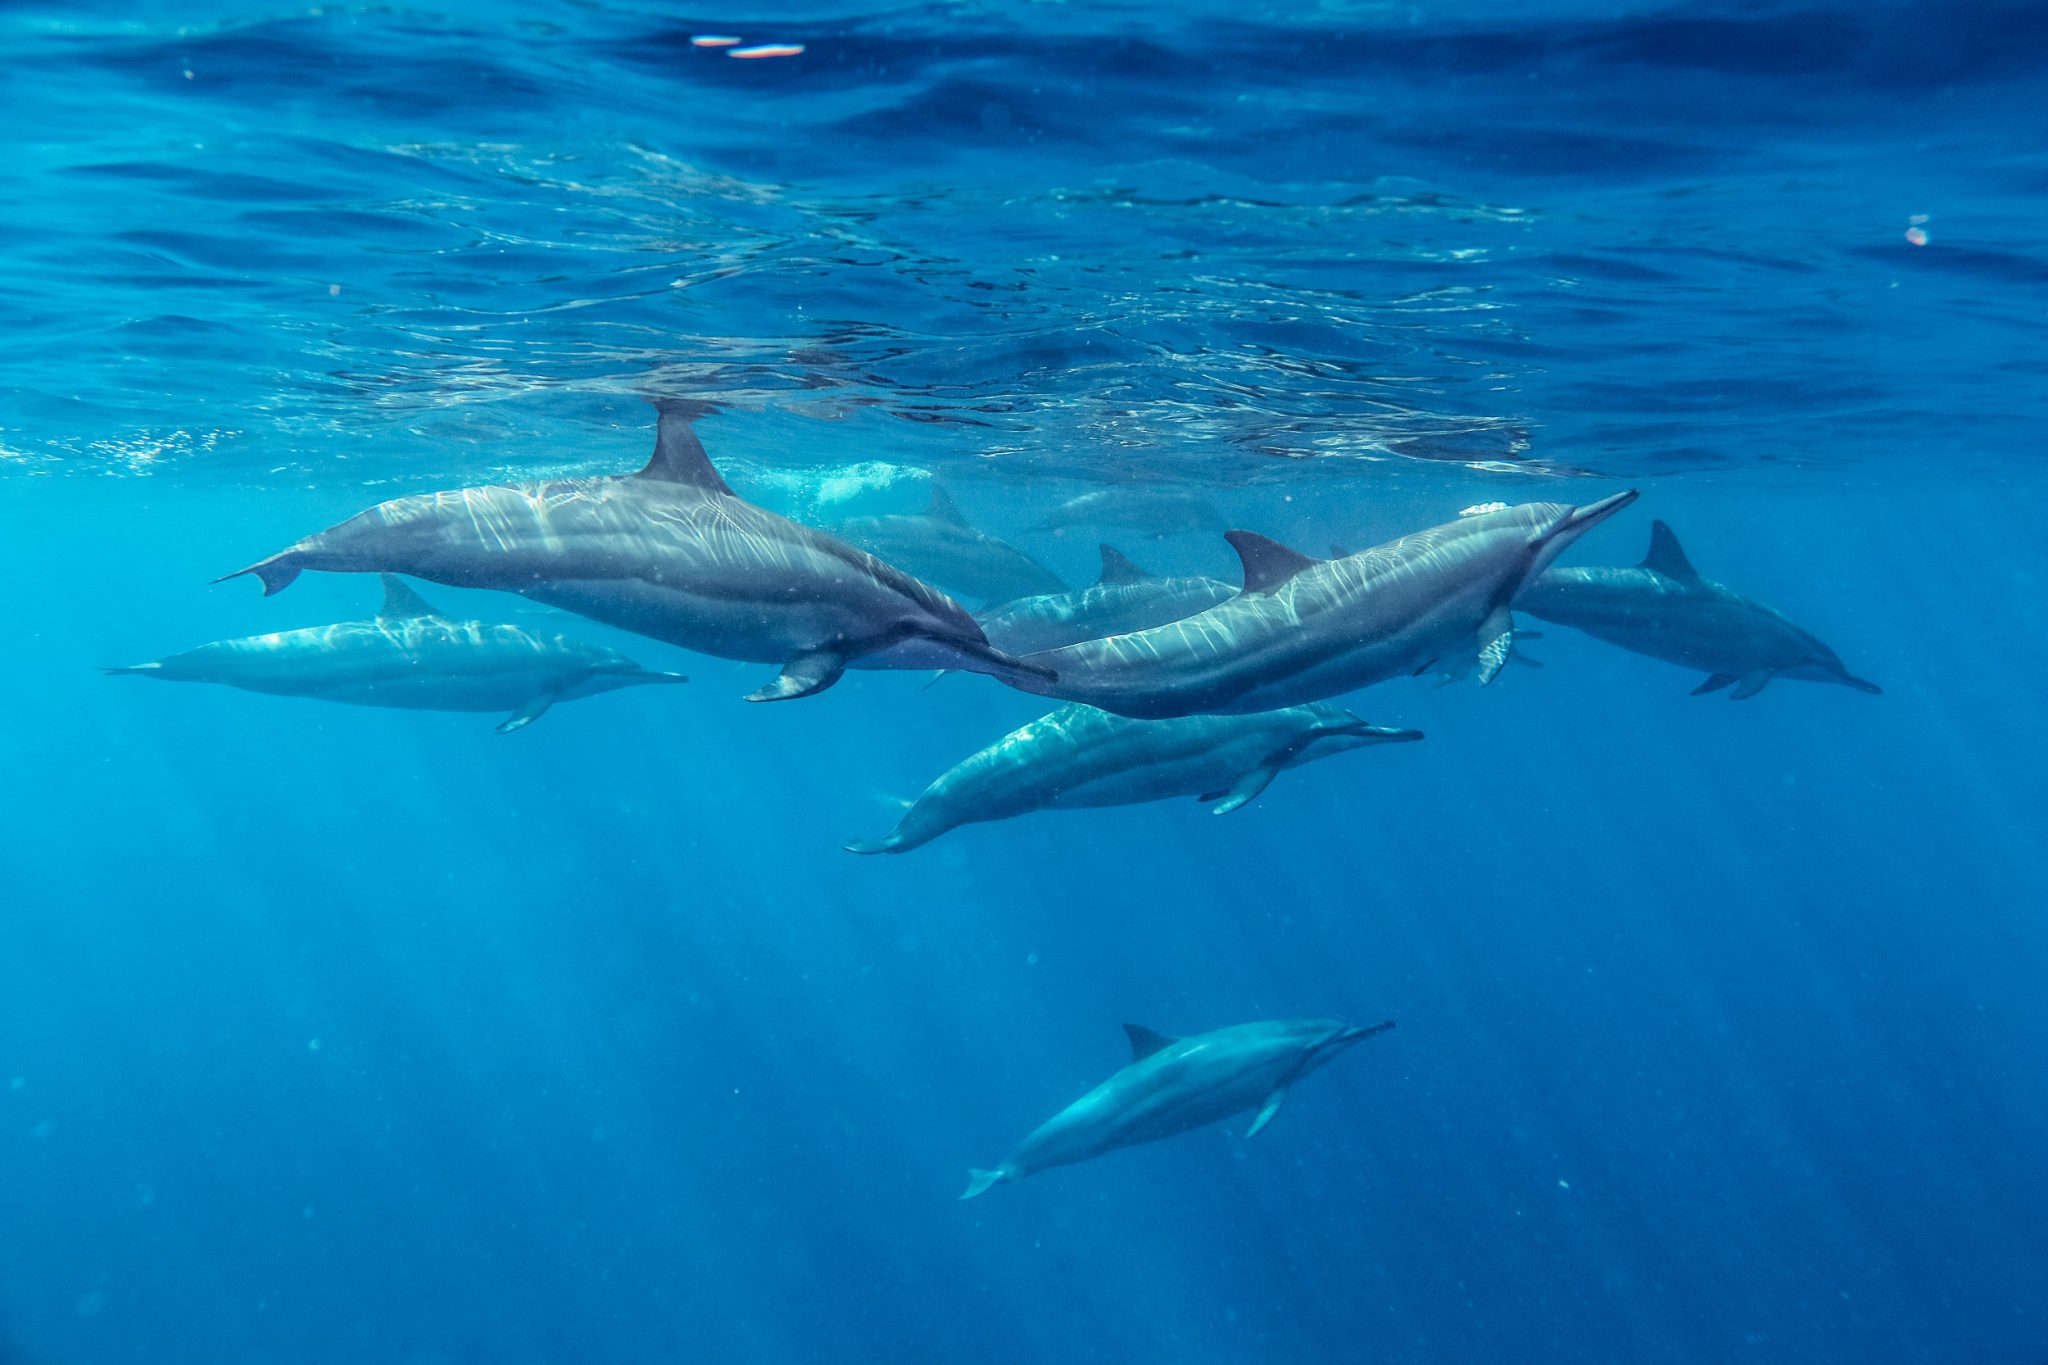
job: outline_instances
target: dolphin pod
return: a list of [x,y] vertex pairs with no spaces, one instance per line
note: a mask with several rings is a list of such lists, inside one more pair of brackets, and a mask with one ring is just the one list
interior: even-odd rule
[[383,607],[375,618],[215,642],[140,665],[102,670],[110,674],[221,684],[256,692],[381,707],[466,712],[510,711],[497,732],[508,733],[530,724],[556,703],[637,685],[687,683],[685,675],[648,670],[615,651],[559,635],[530,631],[519,626],[452,619],[441,614],[395,577],[385,575]]
[[973,1169],[961,1200],[974,1198],[996,1184],[1013,1182],[1055,1167],[1087,1161],[1119,1149],[1171,1137],[1255,1108],[1258,1112],[1245,1134],[1252,1137],[1270,1123],[1296,1082],[1360,1040],[1394,1028],[1391,1021],[1365,1028],[1327,1019],[1252,1022],[1183,1038],[1172,1038],[1134,1024],[1124,1025],[1133,1050],[1130,1063],[1027,1135],[1001,1164],[991,1169]]
[[1581,507],[1545,502],[1488,510],[1346,557],[1320,561],[1245,530],[1227,533],[1243,564],[1243,589],[1228,601],[1175,623],[1024,656],[1044,672],[1009,680],[1023,689],[1139,718],[1269,710],[1313,701],[1476,656],[1480,682],[1489,683],[1509,657],[1515,632],[1510,607],[1517,593],[1578,537],[1637,498],[1632,489]]
[[1772,609],[1699,575],[1667,524],[1653,521],[1650,545],[1644,560],[1635,567],[1553,568],[1542,573],[1518,598],[1515,605],[1538,618],[1577,629],[1623,648],[1710,674],[1693,692],[1697,695],[1733,686],[1736,701],[1751,698],[1776,677],[1837,683],[1866,693],[1879,694],[1881,687],[1851,674],[1832,648]]
[[1142,630],[1180,620],[1223,602],[1237,593],[1231,585],[1206,577],[1162,577],[1149,574],[1112,546],[1100,545],[1102,568],[1097,582],[1083,589],[1021,598],[977,615],[990,641],[1011,654],[1027,654]]
[[764,702],[806,696],[831,686],[849,665],[921,669],[950,668],[1049,682],[1044,666],[1023,664],[989,644],[978,623],[953,599],[861,550],[738,498],[718,473],[689,425],[701,407],[662,402],[654,456],[640,473],[472,488],[396,498],[225,577],[258,576],[268,596],[284,589],[304,570],[403,573],[454,586],[503,589],[639,634],[724,658],[783,664],[782,675],[747,698]]
[[1279,772],[1313,760],[1376,744],[1422,740],[1421,732],[1371,725],[1342,707],[1317,704],[1247,715],[1206,715],[1138,721],[1076,703],[1028,723],[953,767],[930,784],[887,837],[848,845],[849,851],[866,854],[907,852],[963,824],[1007,819],[1039,810],[1116,806],[1191,796],[1214,805],[1213,814],[1228,814],[1256,798]]

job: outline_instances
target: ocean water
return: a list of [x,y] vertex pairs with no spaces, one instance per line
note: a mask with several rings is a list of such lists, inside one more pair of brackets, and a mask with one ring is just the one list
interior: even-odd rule
[[[604,2],[469,5],[20,4],[0,16],[0,573],[8,587],[0,732],[0,1360],[9,1365],[627,1362],[2040,1362],[2048,1359],[2048,959],[2043,887],[2043,379],[2048,21],[2023,5],[827,3],[721,12]],[[1100,488],[1193,489],[1239,524],[1311,550],[1377,543],[1483,503],[1643,494],[1568,562],[1632,564],[1661,517],[1703,569],[1815,630],[1884,695],[1782,680],[1748,702],[1687,695],[1699,676],[1554,627],[1493,686],[1386,683],[1344,702],[1429,738],[1313,764],[1226,819],[1188,801],[975,825],[898,859],[849,856],[942,769],[1047,707],[990,679],[857,672],[819,697],[763,708],[738,699],[773,675],[572,620],[563,627],[695,680],[576,702],[507,737],[491,717],[346,707],[95,674],[223,637],[369,615],[374,580],[312,573],[277,599],[212,579],[389,496],[510,478],[624,472],[646,459],[656,393],[715,400],[703,439],[741,493],[811,522],[917,508],[935,475],[973,519],[1086,582],[1103,538],[1162,571],[1236,573],[1214,533],[1028,529],[1059,500]],[[955,1201],[965,1177],[1126,1060],[1123,1021],[1176,1033],[1299,1015],[1399,1023],[1316,1074],[1256,1139],[1241,1120]],[[494,620],[564,624],[519,598],[423,585],[437,606]],[[740,61],[699,34],[804,48]]]

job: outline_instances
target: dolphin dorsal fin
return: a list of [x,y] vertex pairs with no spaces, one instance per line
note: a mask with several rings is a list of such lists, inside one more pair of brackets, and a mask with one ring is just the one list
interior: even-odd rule
[[1243,572],[1243,592],[1247,594],[1271,593],[1301,572],[1322,562],[1263,536],[1245,530],[1232,530],[1225,533],[1225,537],[1241,557]]
[[1691,580],[1699,578],[1699,574],[1690,562],[1675,535],[1665,522],[1653,520],[1649,549],[1640,566],[1672,578]]
[[713,465],[692,428],[693,421],[712,410],[705,404],[675,400],[656,400],[659,413],[656,446],[653,456],[638,477],[647,480],[682,484],[719,494],[731,495],[732,491]]
[[967,520],[950,496],[941,486],[934,482],[930,487],[930,500],[926,516],[958,526],[968,526]]
[[439,612],[397,576],[389,573],[380,575],[385,595],[378,614],[380,618],[408,618],[441,616]]
[[1105,544],[1099,546],[1101,558],[1101,573],[1098,583],[1104,585],[1137,583],[1152,576],[1113,546]]
[[1179,1041],[1176,1037],[1162,1034],[1138,1024],[1125,1023],[1123,1027],[1129,1038],[1132,1050],[1132,1063],[1141,1061]]

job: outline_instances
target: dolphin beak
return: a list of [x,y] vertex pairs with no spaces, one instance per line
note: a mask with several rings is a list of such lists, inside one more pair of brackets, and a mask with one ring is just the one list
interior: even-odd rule
[[1838,675],[1838,680],[1844,684],[1866,694],[1877,695],[1882,695],[1882,688],[1876,684],[1849,674],[1845,671]]
[[1332,1041],[1340,1045],[1349,1044],[1380,1033],[1391,1030],[1395,1027],[1395,1023],[1391,1020],[1370,1026],[1349,1026]]
[[1571,530],[1582,531],[1588,529],[1633,503],[1639,496],[1639,490],[1629,489],[1585,506],[1575,508],[1567,519],[1567,525]]
[[1366,739],[1376,742],[1415,742],[1425,738],[1423,731],[1374,725],[1361,722],[1355,725],[1347,725],[1329,732],[1335,734]]

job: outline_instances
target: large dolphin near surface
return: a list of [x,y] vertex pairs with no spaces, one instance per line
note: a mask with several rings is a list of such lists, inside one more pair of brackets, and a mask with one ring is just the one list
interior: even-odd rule
[[394,576],[385,575],[385,599],[378,617],[210,643],[146,664],[103,670],[110,674],[221,684],[256,692],[381,707],[464,712],[511,712],[497,730],[505,734],[531,723],[556,703],[636,685],[686,683],[682,674],[646,670],[614,650],[513,625],[454,619],[442,615]]
[[742,661],[783,663],[782,676],[748,696],[756,702],[801,697],[831,686],[848,666],[961,669],[1012,679],[1050,679],[1043,666],[1022,664],[992,647],[967,611],[945,594],[828,534],[797,524],[735,496],[713,466],[689,424],[701,407],[661,402],[655,454],[638,474],[552,480],[415,495],[386,502],[227,577],[256,574],[269,595],[289,585],[301,571],[399,572],[455,586],[502,589],[692,650]]
[[1101,545],[1102,573],[1095,585],[1067,592],[1025,597],[979,614],[977,618],[992,643],[1013,655],[1036,652],[1167,624],[1209,608],[1237,594],[1234,586],[1208,577],[1161,577],[1148,574],[1111,545]]
[[1272,1120],[1295,1082],[1359,1040],[1394,1028],[1391,1021],[1364,1028],[1333,1020],[1289,1020],[1242,1024],[1184,1038],[1172,1038],[1134,1024],[1124,1025],[1133,1049],[1131,1063],[1036,1129],[996,1169],[973,1169],[962,1199],[974,1198],[995,1184],[1013,1182],[1048,1169],[1093,1159],[1118,1149],[1170,1137],[1256,1108],[1257,1115],[1245,1134],[1252,1137]]
[[1510,606],[1517,593],[1579,536],[1636,499],[1633,489],[1582,507],[1549,502],[1475,511],[1457,520],[1353,555],[1320,561],[1248,531],[1227,533],[1243,562],[1244,587],[1238,595],[1204,612],[1164,626],[1026,655],[1024,661],[1059,675],[1054,682],[1026,676],[1012,681],[1019,688],[1139,718],[1266,711],[1326,698],[1389,679],[1447,666],[1476,655],[1480,682],[1490,682],[1507,660],[1515,636]]
[[928,509],[922,513],[854,517],[840,524],[839,532],[848,540],[949,591],[989,603],[1001,603],[1029,595],[1065,592],[1067,585],[1054,572],[1018,548],[971,525],[943,489],[932,484]]
[[1832,649],[1776,611],[1698,574],[1667,524],[1657,520],[1645,559],[1635,567],[1551,568],[1536,578],[1516,599],[1516,606],[1539,618],[1577,629],[1623,648],[1710,674],[1694,691],[1695,695],[1734,686],[1734,700],[1751,698],[1775,677],[1838,683],[1872,695],[1882,691],[1878,685],[1852,675]]
[[1227,814],[1256,798],[1281,771],[1330,755],[1382,743],[1421,740],[1421,732],[1370,725],[1342,707],[1320,704],[1240,716],[1200,715],[1158,720],[1134,720],[1073,703],[1023,726],[936,778],[887,837],[847,845],[855,853],[904,853],[964,824],[1000,820],[1040,810],[1104,807],[1187,797],[1214,804],[1213,814]]

